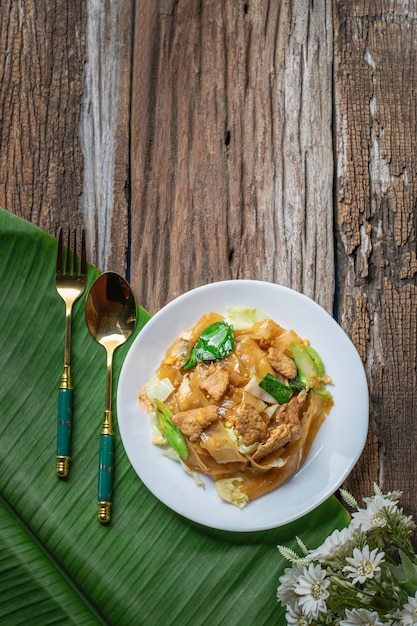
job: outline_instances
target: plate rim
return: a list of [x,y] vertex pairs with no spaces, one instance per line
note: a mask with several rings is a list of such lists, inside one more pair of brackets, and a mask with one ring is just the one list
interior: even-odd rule
[[[248,279],[231,279],[209,283],[195,287],[179,295],[169,302],[152,316],[135,338],[129,349],[121,368],[117,392],[117,413],[119,430],[124,448],[129,461],[138,477],[150,492],[166,506],[181,516],[198,524],[220,530],[235,532],[254,532],[283,526],[302,517],[316,508],[329,497],[334,494],[350,473],[362,454],[366,441],[369,425],[369,394],[365,372],[362,361],[352,341],[334,318],[320,305],[310,297],[290,287],[267,281]],[[265,288],[270,288],[277,293],[283,293],[302,302],[307,302],[341,335],[360,365],[361,390],[363,407],[362,430],[357,433],[360,439],[352,458],[346,464],[344,472],[339,475],[336,487],[317,498],[313,504],[281,521],[272,521],[260,524],[242,526],[221,522],[205,521],[198,515],[192,515],[182,507],[166,500],[144,475],[139,472],[134,461],[131,457],[129,446],[126,439],[124,409],[121,398],[128,370],[137,346],[143,339],[143,334],[148,335],[159,322],[159,318],[169,315],[179,302],[185,302],[190,298],[198,296],[200,292],[220,288],[238,286],[242,288],[246,287]],[[155,368],[160,363],[160,357],[150,369],[148,380],[152,377]],[[306,461],[298,471],[296,475],[304,470],[310,457],[311,451]],[[150,441],[150,426],[149,428],[149,440],[146,444],[156,448]],[[186,323],[182,326],[183,330],[191,326]],[[230,308],[226,302],[223,312]],[[138,404],[137,410],[140,415],[141,410]],[[196,314],[194,324],[200,314]],[[204,311],[209,312],[206,304]],[[184,471],[184,477],[191,481],[187,476]],[[267,494],[258,500],[265,499]],[[140,390],[139,383],[136,391]],[[225,505],[229,507],[234,507],[230,504]],[[282,488],[269,493],[272,494]],[[174,338],[179,335],[174,333]],[[243,514],[247,507],[242,510]]]

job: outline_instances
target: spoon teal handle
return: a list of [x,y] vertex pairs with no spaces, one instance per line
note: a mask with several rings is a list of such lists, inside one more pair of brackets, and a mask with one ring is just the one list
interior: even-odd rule
[[137,311],[134,295],[129,285],[123,277],[113,272],[106,272],[97,277],[91,286],[86,298],[85,310],[86,322],[91,334],[107,351],[106,396],[104,415],[100,433],[98,492],[98,520],[102,523],[109,523],[111,518],[114,448],[114,434],[112,424],[112,359],[114,351],[131,337],[136,325]]
[[56,473],[59,478],[66,478],[69,474],[69,465],[71,457],[71,436],[72,424],[73,402],[73,392],[72,388],[60,388],[58,400],[58,420],[57,437],[56,460]]
[[[100,522],[105,523],[110,522],[112,501],[113,483],[114,449],[114,435],[111,427],[101,431],[100,437],[99,458],[98,491],[98,518]],[[111,423],[111,416],[107,416],[107,420],[103,420],[105,424]]]

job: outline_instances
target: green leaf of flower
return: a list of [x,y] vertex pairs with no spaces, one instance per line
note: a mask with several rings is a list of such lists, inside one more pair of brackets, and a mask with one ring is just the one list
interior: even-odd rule
[[400,549],[399,553],[401,561],[401,565],[397,566],[392,564],[389,564],[391,571],[397,580],[400,587],[410,595],[414,595],[417,585],[417,565],[411,561],[411,559]]
[[342,498],[351,508],[358,509],[359,507],[357,500],[355,499],[353,495],[348,492],[347,490],[341,488],[340,491]]
[[281,555],[287,560],[292,563],[297,563],[307,565],[311,562],[308,558],[300,557],[295,551],[288,547],[281,545],[277,545],[278,549]]

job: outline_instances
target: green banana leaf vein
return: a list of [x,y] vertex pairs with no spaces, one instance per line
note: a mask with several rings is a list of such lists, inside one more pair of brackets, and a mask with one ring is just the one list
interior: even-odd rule
[[[113,517],[110,527],[100,525],[96,518],[98,438],[104,405],[105,381],[105,352],[90,335],[84,321],[85,294],[74,306],[73,327],[72,374],[74,393],[73,459],[69,481],[60,481],[55,475],[55,454],[58,386],[63,362],[64,304],[55,291],[55,266],[57,242],[38,228],[0,208],[0,260],[1,309],[0,348],[0,623],[10,626],[24,624],[106,624],[118,626],[192,625],[285,624],[284,614],[275,597],[278,580],[287,565],[276,548],[283,543],[296,548],[296,534],[313,549],[334,529],[347,525],[349,515],[334,496],[307,516],[285,527],[257,533],[224,533],[195,525],[165,507],[143,485],[127,460],[115,421],[116,434]],[[114,405],[120,368],[130,343],[116,351],[114,363]],[[140,307],[137,334],[150,316]],[[100,271],[90,266],[87,280],[90,285]]]

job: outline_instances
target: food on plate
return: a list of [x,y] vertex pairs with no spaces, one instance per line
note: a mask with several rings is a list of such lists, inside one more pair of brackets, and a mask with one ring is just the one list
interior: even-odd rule
[[166,454],[177,461],[202,484],[199,473],[211,476],[220,498],[242,508],[250,501],[280,486],[292,476],[304,462],[318,430],[333,406],[332,395],[328,388],[331,381],[320,356],[307,339],[301,338],[294,330],[284,328],[257,309],[229,309],[227,316],[211,313],[203,315],[194,326],[180,335],[168,349],[155,374],[139,393],[140,402],[150,416],[152,427],[152,443],[163,447]]

